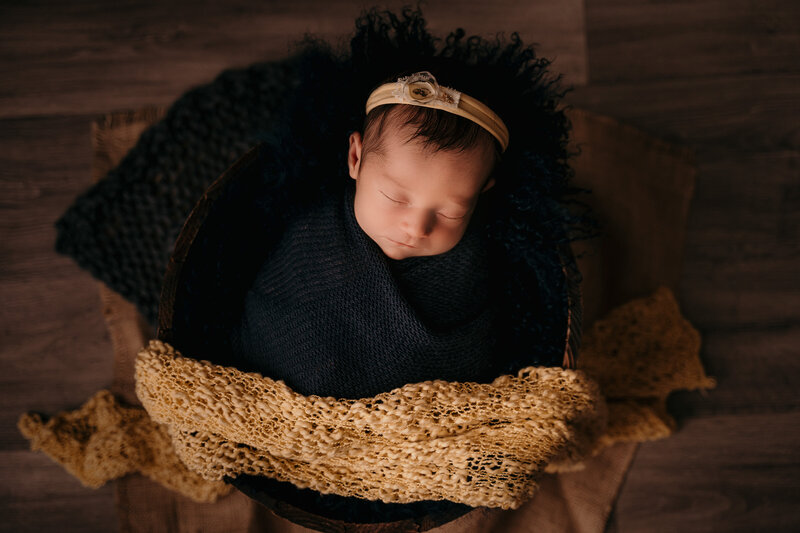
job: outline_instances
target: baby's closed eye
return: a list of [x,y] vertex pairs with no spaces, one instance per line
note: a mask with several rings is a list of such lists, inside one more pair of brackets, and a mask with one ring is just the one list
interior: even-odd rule
[[466,215],[466,213],[461,215],[447,214],[446,214],[439,212],[438,214],[448,219],[456,220],[464,218]]
[[[440,211],[436,213],[446,219],[457,220],[466,217],[467,213],[460,213],[453,211]],[[384,197],[393,202],[400,205],[407,205],[408,202],[397,199],[389,195],[383,191],[379,190]]]
[[380,191],[382,195],[383,195],[390,200],[396,203],[401,204],[405,204],[406,202],[401,201],[394,198],[393,198],[382,191]]

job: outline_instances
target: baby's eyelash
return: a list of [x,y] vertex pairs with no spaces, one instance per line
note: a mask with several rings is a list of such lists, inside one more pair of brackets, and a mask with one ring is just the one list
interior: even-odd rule
[[[407,202],[401,202],[403,201],[396,200],[393,198],[384,193],[383,191],[379,190],[384,197],[385,195],[385,197],[393,202],[400,204],[404,204]],[[441,213],[436,213],[439,215],[447,219],[452,220],[456,220],[464,218],[466,215],[461,216],[457,217],[452,217],[445,215]]]
[[395,198],[392,198],[387,195],[382,191],[380,191],[385,197],[394,202],[399,204],[406,203],[393,199]]

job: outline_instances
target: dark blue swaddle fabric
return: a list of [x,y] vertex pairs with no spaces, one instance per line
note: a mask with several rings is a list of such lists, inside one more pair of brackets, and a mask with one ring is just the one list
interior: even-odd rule
[[357,224],[353,206],[356,182],[350,181],[342,193],[325,200],[319,207],[293,219],[259,271],[245,299],[241,319],[232,331],[231,346],[239,367],[283,381],[298,393],[343,398],[364,398],[414,382],[436,379],[487,382],[497,377],[499,371],[493,358],[495,309],[489,297],[488,256],[477,211],[459,244],[442,255],[395,260],[388,258]]

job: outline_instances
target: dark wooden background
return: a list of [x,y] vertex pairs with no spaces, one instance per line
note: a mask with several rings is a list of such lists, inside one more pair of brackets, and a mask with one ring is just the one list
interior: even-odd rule
[[[672,438],[641,445],[608,528],[619,532],[800,531],[800,231],[800,4],[795,0],[583,0],[513,2],[450,1],[432,1],[423,7],[432,30],[438,34],[462,25],[470,34],[518,30],[526,43],[540,43],[540,50],[576,89],[567,95],[568,102],[619,119],[656,136],[694,148],[699,171],[689,222],[679,298],[682,311],[703,335],[702,358],[708,373],[720,383],[709,394],[675,393],[668,402],[681,427]],[[54,253],[54,222],[90,182],[90,122],[104,112],[168,104],[194,85],[210,82],[220,70],[287,55],[289,41],[308,30],[330,38],[349,32],[363,2],[300,0],[213,2],[95,2],[0,2],[0,374],[0,531],[117,531],[113,488],[87,489],[41,453],[31,453],[15,426],[19,414],[30,409],[51,413],[75,407],[112,381],[112,352],[99,304],[97,283],[69,259]]]

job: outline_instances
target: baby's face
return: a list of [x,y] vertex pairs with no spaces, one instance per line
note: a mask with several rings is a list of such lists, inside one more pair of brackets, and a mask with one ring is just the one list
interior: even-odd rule
[[416,140],[406,143],[411,131],[390,127],[383,131],[383,153],[370,152],[365,161],[361,156],[362,140],[359,132],[351,133],[348,160],[350,176],[357,181],[354,209],[358,225],[381,249],[388,257],[395,259],[442,254],[453,248],[462,238],[476,206],[480,193],[494,185],[494,179],[487,180],[493,166],[493,155],[489,147],[481,147],[462,152],[442,151],[437,152],[423,151],[421,143]]

